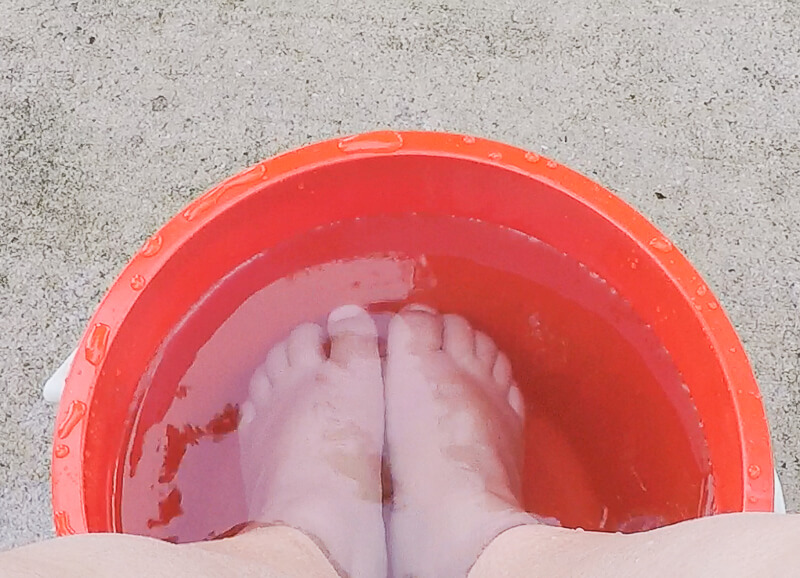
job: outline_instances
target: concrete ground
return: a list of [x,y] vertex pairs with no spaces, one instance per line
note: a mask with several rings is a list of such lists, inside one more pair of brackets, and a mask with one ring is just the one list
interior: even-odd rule
[[41,400],[40,385],[75,345],[92,310],[121,267],[148,235],[202,190],[259,159],[316,140],[383,127],[468,132],[539,151],[601,182],[645,214],[688,255],[716,292],[741,335],[762,388],[772,428],[776,460],[791,511],[800,509],[800,322],[800,258],[800,4],[790,0],[633,2],[580,0],[465,2],[385,2],[213,0],[2,0],[0,12],[0,549],[52,535],[49,502],[49,452],[54,409]]

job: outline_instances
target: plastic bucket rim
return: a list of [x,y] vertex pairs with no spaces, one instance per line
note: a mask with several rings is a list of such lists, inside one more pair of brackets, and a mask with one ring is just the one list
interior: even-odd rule
[[[413,131],[378,131],[318,142],[264,160],[223,181],[193,201],[161,227],[130,260],[106,293],[87,326],[68,376],[57,415],[51,471],[53,508],[56,532],[61,535],[88,531],[84,508],[83,458],[87,420],[78,418],[68,436],[61,436],[64,424],[75,419],[76,409],[82,407],[81,418],[91,406],[96,376],[103,372],[103,356],[89,360],[99,342],[106,350],[140,293],[130,285],[134,279],[150,280],[184,241],[192,236],[217,215],[277,180],[336,163],[377,156],[394,155],[440,156],[496,165],[548,184],[597,212],[641,247],[661,268],[687,301],[691,301],[699,284],[705,284],[699,274],[679,251],[672,251],[668,256],[652,247],[655,239],[668,239],[637,211],[606,189],[578,173],[540,155],[508,145],[467,135]],[[737,411],[742,457],[744,490],[741,511],[772,511],[775,487],[773,476],[752,474],[773,470],[767,421],[757,384],[742,344],[724,311],[720,306],[716,311],[696,310],[695,315],[714,347],[717,359],[730,387],[729,391]],[[754,396],[759,400],[757,409],[742,402]],[[67,437],[73,447],[66,455],[61,455]],[[164,249],[148,254],[154,245]]]

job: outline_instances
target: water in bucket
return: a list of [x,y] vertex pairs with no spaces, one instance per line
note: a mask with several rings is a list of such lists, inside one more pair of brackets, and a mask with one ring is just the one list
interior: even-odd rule
[[322,322],[331,309],[350,302],[368,306],[385,329],[387,314],[410,302],[426,303],[444,312],[461,314],[493,338],[508,355],[528,406],[524,506],[536,515],[557,518],[565,526],[608,531],[638,531],[710,513],[713,504],[711,472],[701,424],[687,389],[663,346],[622,297],[593,271],[542,242],[514,231],[470,219],[405,215],[368,218],[330,224],[277,246],[239,266],[199,301],[167,338],[142,379],[133,411],[134,425],[118,492],[117,517],[122,531],[184,542],[213,538],[250,518],[245,506],[237,436],[238,408],[246,397],[250,377],[271,346],[304,320]]

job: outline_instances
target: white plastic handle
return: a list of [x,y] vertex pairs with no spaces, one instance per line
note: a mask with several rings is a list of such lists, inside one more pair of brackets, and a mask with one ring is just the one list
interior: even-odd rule
[[61,364],[55,372],[45,383],[43,389],[43,396],[46,401],[50,403],[58,403],[61,398],[65,384],[66,379],[77,352],[76,348]]
[[786,514],[786,505],[781,483],[778,476],[776,469],[774,472],[774,505],[773,512],[780,514]]

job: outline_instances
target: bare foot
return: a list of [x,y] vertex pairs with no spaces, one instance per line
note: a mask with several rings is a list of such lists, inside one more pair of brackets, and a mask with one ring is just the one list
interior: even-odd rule
[[384,395],[376,328],[368,313],[356,306],[345,306],[331,312],[327,322],[331,342],[330,357],[325,355],[323,345],[326,336],[319,325],[307,323],[297,327],[285,341],[275,346],[252,378],[249,400],[243,404],[240,428],[242,464],[251,519],[260,522],[288,525],[307,533],[325,550],[335,567],[352,578],[385,576],[387,567],[384,524],[382,516],[381,459],[384,440]]
[[512,380],[510,362],[489,337],[473,329],[465,319],[456,315],[440,315],[428,308],[411,305],[392,319],[389,328],[386,374],[386,431],[393,486],[393,503],[388,532],[389,563],[394,578],[465,577],[484,547],[501,532],[514,526],[537,522],[519,505],[522,427],[525,418],[521,394]]

